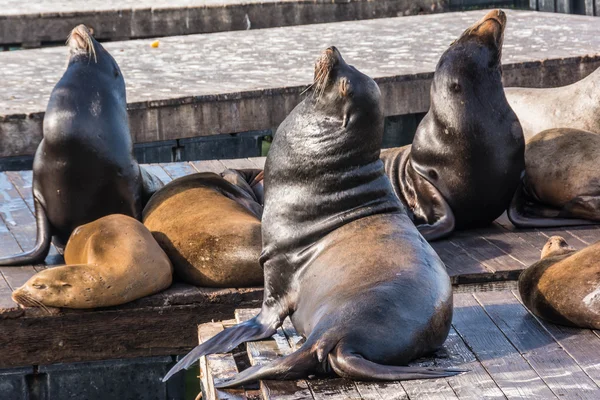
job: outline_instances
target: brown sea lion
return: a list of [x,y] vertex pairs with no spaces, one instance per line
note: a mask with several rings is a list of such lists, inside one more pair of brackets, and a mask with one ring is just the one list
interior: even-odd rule
[[64,254],[66,265],[47,269],[36,274],[21,287],[14,291],[12,297],[16,302],[25,306],[45,306],[84,309],[119,305],[162,291],[172,284],[172,267],[168,258],[150,233],[141,222],[122,214],[113,214],[76,228],[69,239]]
[[113,58],[92,36],[89,30],[83,25],[78,25],[71,33],[67,42],[70,54],[67,70],[52,91],[43,121],[43,138],[35,154],[33,166],[33,193],[37,227],[37,238],[35,248],[22,254],[0,258],[0,265],[17,265],[43,262],[48,253],[52,237],[59,247],[63,247],[75,228],[110,214],[124,214],[140,219],[143,205],[162,184],[158,178],[140,168],[133,155],[128,121],[125,84],[121,71]]
[[545,227],[583,225],[600,222],[600,175],[598,169],[600,162],[600,135],[589,132],[565,128],[548,130],[540,133],[528,141],[525,154],[525,174],[508,210],[508,217],[516,227]]
[[226,170],[221,176],[213,173],[197,173],[176,179],[161,189],[151,198],[143,212],[143,221],[172,261],[176,275],[180,279],[193,285],[209,287],[245,287],[263,285],[263,273],[258,260],[262,246],[261,233],[262,197],[262,170]]
[[600,329],[600,241],[579,251],[569,246],[562,237],[554,236],[549,239],[542,251],[541,260],[526,269],[519,278],[518,287],[521,298],[526,307],[535,315],[543,319],[557,324],[583,328]]
[[425,238],[431,240],[446,236],[454,230],[488,225],[506,210],[519,183],[521,173],[524,168],[524,141],[519,121],[505,98],[502,82],[501,58],[506,16],[501,10],[493,10],[459,37],[442,56],[436,68],[431,89],[431,108],[419,125],[412,145],[383,151],[381,157],[396,194],[408,206],[409,214]]
[[229,387],[260,379],[295,379],[331,370],[345,378],[365,380],[398,380],[436,378],[455,375],[461,371],[433,368],[406,367],[407,362],[438,349],[446,339],[452,318],[452,288],[444,265],[431,247],[419,233],[394,194],[379,157],[383,131],[383,113],[379,88],[373,80],[345,62],[337,49],[331,46],[316,63],[311,94],[294,109],[278,128],[267,158],[265,170],[265,205],[262,222],[263,250],[260,261],[264,269],[265,291],[262,309],[256,317],[223,331],[196,348],[179,362],[164,378],[190,365],[203,355],[230,351],[243,342],[272,336],[288,315],[298,332],[307,337],[305,344],[296,352],[265,365],[251,367],[229,381],[221,382],[217,387]]
[[545,130],[560,128],[568,128],[588,131],[600,134],[600,68],[587,77],[573,84],[561,87],[553,88],[506,88],[505,92],[508,101],[520,120],[526,140]]

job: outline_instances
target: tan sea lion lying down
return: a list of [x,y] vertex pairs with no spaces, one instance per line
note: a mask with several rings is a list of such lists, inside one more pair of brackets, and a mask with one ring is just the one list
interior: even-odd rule
[[150,232],[143,224],[131,217],[119,214],[113,214],[76,228],[70,237],[64,253],[66,265],[47,269],[36,274],[21,287],[14,291],[12,297],[18,303],[25,306],[45,306],[71,308],[93,308],[119,305],[162,291],[172,284],[172,267],[171,263]]

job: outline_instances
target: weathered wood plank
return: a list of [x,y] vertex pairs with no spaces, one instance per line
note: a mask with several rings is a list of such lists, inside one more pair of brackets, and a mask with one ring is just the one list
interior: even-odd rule
[[146,169],[149,172],[155,175],[156,176],[165,184],[169,183],[172,179],[170,175],[166,173],[166,171],[158,164],[145,164],[141,166]]
[[504,272],[507,277],[514,278],[518,277],[519,271],[523,269],[525,265],[508,254],[482,237],[480,232],[476,231],[459,231],[452,235],[450,241],[464,249],[470,255],[482,263],[489,269],[496,273]]
[[456,331],[475,355],[505,395],[510,399],[553,399],[557,398],[547,385],[532,368],[490,318],[470,292],[454,295],[454,310],[453,325]]
[[470,399],[475,400],[484,399],[504,399],[505,397],[503,393],[496,384],[494,380],[480,363],[472,352],[457,333],[453,327],[444,345],[447,357],[443,358],[436,358],[436,366],[443,368],[454,368],[467,370],[469,372],[447,379],[457,397],[462,400]]
[[266,157],[249,157],[251,158],[247,158],[255,165],[255,168],[264,169],[264,166],[266,161]]
[[227,168],[232,169],[255,169],[257,168],[255,164],[247,158],[242,158],[240,159],[226,159],[220,160]]
[[513,295],[512,292],[482,292],[473,294],[495,323],[556,395],[562,399],[600,399],[600,389],[595,383],[568,354],[536,320]]
[[432,242],[431,245],[445,264],[453,284],[470,283],[479,279],[488,279],[493,275],[494,271],[488,268],[482,263],[473,257],[465,250],[449,240],[445,239],[440,241]]
[[589,226],[587,227],[576,227],[567,229],[568,233],[573,236],[580,240],[589,245],[593,244],[600,240],[600,228],[597,226]]
[[[33,199],[32,182],[33,176],[32,171],[28,170],[29,171],[6,171],[7,176],[14,186],[21,197],[27,205],[31,213],[35,217],[34,201]],[[53,264],[57,264],[64,263],[64,259],[61,254],[55,246],[51,243],[49,252],[46,258],[46,263]]]
[[8,177],[5,173],[0,173],[0,213],[8,228],[18,243],[22,250],[29,250],[35,246],[36,236],[36,229],[35,220],[31,212]]
[[190,164],[199,172],[212,172],[218,174],[222,172],[226,169],[225,165],[219,160],[205,160],[201,161],[195,161]]
[[161,166],[172,179],[176,179],[180,177],[188,175],[197,172],[195,168],[191,164],[187,162],[176,162],[172,163],[166,163],[160,164]]
[[21,266],[19,267],[0,267],[0,271],[6,280],[8,284],[13,291],[24,284],[26,282],[34,275],[38,272],[31,266]]
[[[252,365],[262,365],[293,352],[281,327],[270,340],[266,340],[251,342],[246,344],[250,361]],[[260,381],[261,390],[264,399],[287,399],[291,400],[296,399],[312,399],[313,397],[305,380],[299,380],[295,381]],[[255,316],[261,310],[257,309],[238,309],[235,313],[237,322],[241,323]]]
[[[543,320],[532,315],[560,345],[577,363],[596,384],[600,385],[600,338],[590,330],[586,329],[573,328],[554,324]],[[519,293],[513,289],[513,295],[522,303]]]

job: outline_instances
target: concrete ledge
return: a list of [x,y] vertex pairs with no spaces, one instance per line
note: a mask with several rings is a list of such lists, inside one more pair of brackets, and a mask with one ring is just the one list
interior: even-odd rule
[[132,0],[117,1],[77,0],[66,2],[51,2],[0,0],[0,45],[11,45],[20,44],[26,47],[39,47],[42,42],[63,42],[74,25],[84,23],[94,29],[96,37],[101,40],[124,40],[128,39],[266,28],[317,23],[389,17],[445,10],[445,0],[247,0],[174,0],[170,1]]
[[[322,49],[330,45],[337,45],[349,62],[376,79],[382,90],[386,116],[427,112],[429,105],[429,86],[439,57],[462,31],[483,15],[485,10],[350,22],[164,38],[158,48],[151,48],[149,39],[106,44],[121,66],[128,88],[130,126],[135,143],[141,143],[260,130],[275,129],[301,99],[301,93],[312,80],[314,62]],[[579,80],[600,66],[600,25],[594,17],[509,10],[503,60],[505,85],[543,87],[564,85]],[[41,139],[43,114],[52,88],[64,71],[66,49],[62,48],[43,49],[0,53],[0,62],[4,67],[0,72],[3,90],[0,94],[0,157],[32,155]]]

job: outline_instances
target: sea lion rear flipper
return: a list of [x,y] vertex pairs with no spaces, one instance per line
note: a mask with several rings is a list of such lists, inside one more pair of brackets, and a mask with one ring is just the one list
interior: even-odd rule
[[[507,211],[507,215],[512,224],[520,228],[541,228],[560,227],[577,226],[598,224],[598,222],[580,219],[576,219],[580,210],[586,211],[586,209],[576,205],[582,205],[574,201],[580,198],[577,198],[566,206],[563,210],[555,210],[529,199],[523,188],[523,184],[521,182],[515,193]],[[576,218],[564,218],[569,215],[573,215]],[[525,211],[526,206],[530,212]],[[535,212],[536,216],[531,211]]]
[[51,234],[50,224],[47,218],[44,208],[35,195],[34,197],[34,203],[36,220],[37,232],[36,245],[32,250],[19,254],[0,258],[0,266],[11,266],[35,264],[43,262],[48,254],[50,247],[52,235]]
[[329,362],[335,373],[341,377],[356,380],[363,380],[367,381],[376,380],[388,381],[401,380],[428,379],[433,379],[458,375],[467,372],[466,370],[420,367],[398,366],[378,364],[368,360],[359,355],[344,350],[343,346],[337,346],[335,353],[329,353]]
[[144,167],[140,166],[140,172],[142,180],[142,208],[145,206],[154,193],[164,186],[164,183],[155,175],[145,169]]
[[187,369],[202,356],[217,353],[225,353],[230,351],[242,343],[249,341],[262,339],[271,336],[276,332],[276,328],[268,325],[261,324],[258,319],[259,315],[249,320],[224,330],[207,341],[196,347],[176,364],[166,375],[162,380],[165,382],[176,373],[183,369]]

